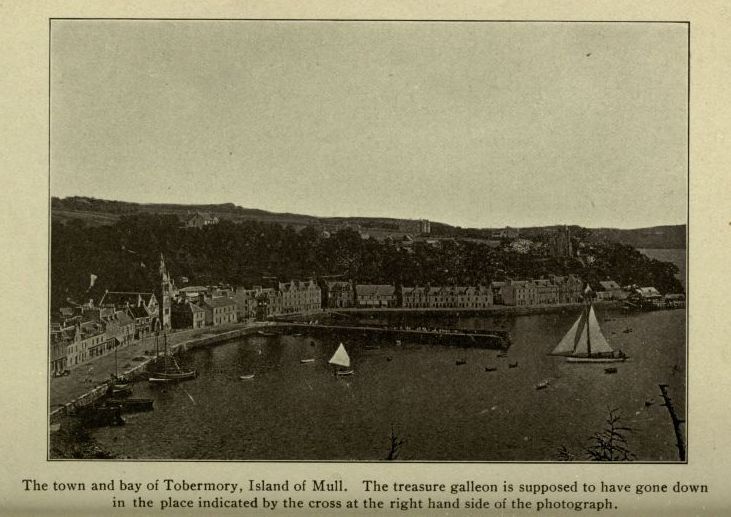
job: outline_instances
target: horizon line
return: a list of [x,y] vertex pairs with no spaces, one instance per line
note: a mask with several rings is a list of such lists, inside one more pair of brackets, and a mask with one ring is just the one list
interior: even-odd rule
[[518,229],[529,228],[539,228],[557,226],[576,226],[587,229],[599,230],[603,229],[636,230],[666,226],[688,226],[688,221],[677,223],[657,223],[643,226],[625,227],[605,225],[593,226],[587,226],[577,223],[547,223],[518,226],[513,224],[506,224],[494,226],[468,226],[431,219],[427,217],[403,217],[371,215],[330,215],[326,216],[286,211],[279,211],[263,208],[242,206],[233,201],[226,201],[202,203],[192,202],[147,202],[102,198],[89,195],[77,194],[64,196],[51,194],[49,198],[49,205],[51,199],[86,198],[103,201],[127,203],[145,206],[154,205],[169,205],[212,206],[229,204],[247,210],[257,210],[275,215],[292,215],[317,219],[351,219],[355,218],[372,219],[413,220],[413,221],[426,220],[432,223],[442,224],[462,229],[485,230],[491,229],[514,228]]

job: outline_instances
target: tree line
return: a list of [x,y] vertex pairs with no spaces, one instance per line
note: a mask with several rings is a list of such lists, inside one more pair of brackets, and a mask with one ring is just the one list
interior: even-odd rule
[[[494,247],[485,243],[454,239],[439,240],[439,247],[418,240],[409,249],[389,240],[363,239],[357,231],[343,229],[326,238],[312,226],[297,230],[280,224],[251,221],[237,222],[225,221],[201,229],[183,227],[176,215],[142,214],[123,215],[115,224],[103,226],[88,226],[80,219],[53,223],[51,234],[51,305],[57,307],[73,302],[80,303],[90,298],[98,300],[105,290],[150,291],[159,280],[159,256],[163,253],[168,269],[175,278],[185,276],[194,284],[268,285],[292,279],[351,279],[360,283],[386,283],[396,285],[486,285],[495,280],[535,278],[552,274],[575,274],[590,282],[611,278],[622,284],[653,285],[663,292],[682,292],[675,265],[651,259],[629,246],[613,243],[593,246],[594,261],[590,266],[576,258],[553,259],[538,252],[517,253],[502,246]],[[97,277],[92,287],[91,274]]]

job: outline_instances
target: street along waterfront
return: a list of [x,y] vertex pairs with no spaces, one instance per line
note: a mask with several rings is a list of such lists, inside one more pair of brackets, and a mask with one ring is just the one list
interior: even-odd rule
[[[657,384],[666,382],[681,419],[685,413],[685,310],[630,313],[607,307],[598,309],[599,321],[608,340],[632,357],[629,362],[617,364],[617,373],[607,374],[603,365],[567,363],[564,358],[548,355],[576,319],[579,308],[550,314],[471,317],[451,320],[455,328],[475,329],[500,328],[510,331],[512,344],[505,358],[496,350],[425,345],[349,335],[344,343],[356,374],[338,379],[327,362],[345,335],[251,336],[219,346],[189,351],[183,359],[200,373],[195,380],[160,389],[137,383],[135,395],[155,398],[155,411],[129,415],[125,426],[95,429],[94,436],[100,445],[117,456],[144,459],[313,460],[384,460],[389,453],[391,430],[405,442],[397,459],[423,461],[519,461],[558,460],[557,449],[564,447],[578,460],[587,460],[585,450],[593,433],[603,430],[610,409],[617,408],[624,424],[634,429],[626,437],[637,461],[678,461],[673,428]],[[444,322],[434,323],[422,318],[422,325],[442,326]],[[536,390],[537,383],[550,380],[546,389]],[[419,324],[414,314],[410,324]]]

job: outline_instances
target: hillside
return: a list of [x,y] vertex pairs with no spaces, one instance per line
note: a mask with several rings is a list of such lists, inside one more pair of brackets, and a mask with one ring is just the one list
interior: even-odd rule
[[[51,201],[52,217],[55,222],[66,222],[73,219],[79,219],[91,226],[114,224],[123,215],[143,214],[175,215],[182,219],[197,211],[203,212],[231,222],[255,221],[288,225],[298,230],[308,226],[328,228],[346,225],[359,225],[366,233],[370,230],[381,230],[373,233],[382,236],[392,231],[399,232],[399,225],[410,220],[391,218],[363,217],[319,217],[301,214],[269,212],[264,210],[240,207],[232,203],[218,204],[143,204],[76,196],[61,199],[53,197]],[[617,242],[638,248],[673,249],[685,249],[686,225],[674,225],[634,229],[618,229],[608,228],[590,229],[572,226],[572,234],[591,242]],[[463,228],[439,222],[431,222],[431,235],[438,237],[459,237],[481,239],[489,239],[502,228]],[[522,237],[533,238],[558,226],[517,228]]]

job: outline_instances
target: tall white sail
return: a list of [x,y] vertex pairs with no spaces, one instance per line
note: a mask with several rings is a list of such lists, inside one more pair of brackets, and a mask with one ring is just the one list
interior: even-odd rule
[[329,364],[333,364],[339,366],[346,367],[350,367],[350,359],[348,354],[343,344],[340,343],[339,347],[329,361]]
[[614,352],[604,336],[599,325],[593,306],[592,306],[589,313],[588,321],[591,343],[591,354],[608,353]]
[[583,328],[582,320],[584,319],[586,313],[582,312],[582,314],[575,322],[556,347],[551,353],[553,355],[572,355],[576,346],[578,336],[580,332],[580,327]]
[[572,356],[584,357],[613,352],[601,330],[593,306],[588,310],[588,314],[585,310],[582,315],[582,322],[579,326],[576,343]]

